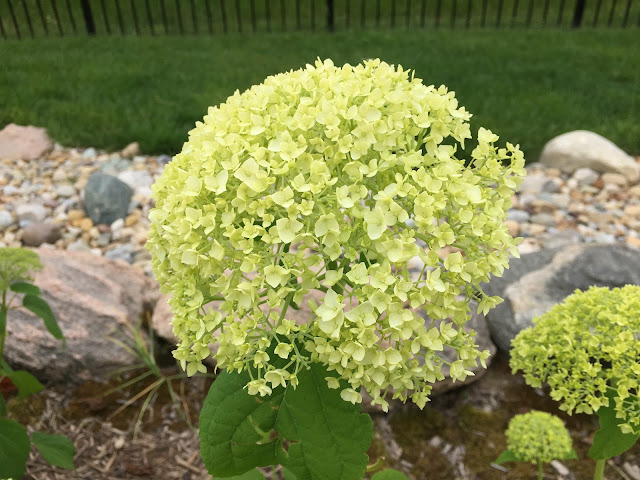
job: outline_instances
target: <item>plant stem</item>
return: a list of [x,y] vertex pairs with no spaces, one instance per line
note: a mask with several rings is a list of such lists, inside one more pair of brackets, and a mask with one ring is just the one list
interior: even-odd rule
[[600,459],[596,461],[596,464],[594,476],[594,480],[603,480],[604,476],[605,463],[605,459]]
[[0,306],[0,312],[2,315],[2,319],[0,322],[0,360],[3,359],[3,354],[5,339],[7,335],[6,330],[6,322],[7,318],[8,308],[6,301],[6,297],[7,291],[3,289],[2,296],[2,303]]
[[542,461],[538,461],[538,480],[543,480],[543,465]]

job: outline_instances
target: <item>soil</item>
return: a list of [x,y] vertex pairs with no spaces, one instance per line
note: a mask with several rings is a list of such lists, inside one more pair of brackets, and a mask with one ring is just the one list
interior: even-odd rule
[[[104,394],[126,380],[119,377],[105,383],[89,382],[69,391],[55,386],[24,400],[13,398],[8,402],[10,416],[34,430],[65,435],[73,441],[77,451],[75,472],[48,466],[36,452],[32,452],[24,480],[125,480],[145,479],[164,480],[210,480],[200,458],[197,433],[185,420],[194,425],[212,379],[203,377],[190,379],[174,379],[172,385],[179,399],[179,405],[173,402],[165,383],[151,398],[134,437],[134,428],[147,394],[139,395],[157,379],[145,379],[108,395]],[[564,420],[572,436],[580,460],[569,460],[545,466],[545,479],[586,480],[592,478],[594,464],[586,455],[598,423],[594,416],[564,414],[543,390],[528,387],[521,376],[511,374],[506,356],[499,354],[485,375],[476,382],[436,397],[422,411],[412,405],[404,405],[387,414],[372,414],[376,435],[368,453],[372,464],[379,462],[380,466],[402,470],[413,480],[524,480],[537,478],[537,470],[533,465],[517,463],[498,465],[492,463],[505,448],[504,432],[513,415],[535,409],[557,414]],[[629,470],[640,466],[640,444],[609,462],[604,475],[607,480],[637,480]],[[172,366],[162,372],[167,376],[179,373]],[[140,397],[125,409],[120,408],[136,396]]]

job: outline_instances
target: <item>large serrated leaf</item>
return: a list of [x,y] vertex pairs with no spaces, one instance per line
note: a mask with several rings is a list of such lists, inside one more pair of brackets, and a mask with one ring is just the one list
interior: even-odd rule
[[23,370],[11,371],[7,375],[18,390],[18,395],[20,399],[22,399],[28,396],[43,390],[44,386],[40,383],[38,379],[28,372]]
[[54,315],[46,301],[38,296],[28,294],[23,297],[23,306],[42,319],[47,329],[56,339],[64,341],[64,337],[62,332],[59,327]]
[[73,458],[75,454],[75,448],[72,442],[67,438],[61,435],[49,434],[38,432],[32,433],[32,442],[46,461],[52,465],[68,469],[75,469],[73,462]]
[[248,373],[222,373],[214,383],[204,404],[200,418],[201,456],[212,476],[225,477],[239,475],[259,466],[281,464],[300,480],[359,480],[363,478],[368,459],[366,452],[372,440],[372,423],[368,415],[360,413],[360,407],[343,401],[340,396],[340,391],[327,388],[325,377],[334,375],[318,364],[313,364],[309,370],[298,372],[298,387],[277,388],[270,397],[258,397],[249,395],[244,388],[250,379]]
[[610,458],[621,454],[626,451],[634,445],[640,436],[632,434],[623,434],[618,425],[622,421],[616,417],[614,395],[611,391],[607,396],[609,397],[609,407],[600,407],[597,413],[599,419],[600,427],[596,432],[594,436],[593,443],[589,451],[589,457],[596,460],[601,460]]
[[215,477],[228,477],[240,475],[256,467],[277,464],[276,451],[278,441],[269,439],[269,432],[275,423],[280,402],[285,391],[281,389],[280,394],[264,398],[249,395],[244,388],[250,380],[248,372],[234,373],[222,372],[214,382],[203,405],[200,416],[201,455],[211,475]]
[[258,470],[254,469],[249,471],[244,474],[236,476],[223,478],[219,477],[212,479],[215,480],[265,480],[265,476]]
[[0,478],[22,478],[30,449],[30,442],[25,427],[12,420],[6,419],[0,419]]

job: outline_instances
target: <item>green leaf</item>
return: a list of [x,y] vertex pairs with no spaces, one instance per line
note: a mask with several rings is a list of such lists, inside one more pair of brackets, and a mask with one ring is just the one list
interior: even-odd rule
[[27,294],[37,296],[41,296],[41,291],[39,287],[30,283],[26,282],[16,282],[11,284],[9,288],[14,292],[23,294]]
[[379,472],[374,475],[371,480],[408,480],[408,477],[403,473],[397,470],[388,469]]
[[212,480],[265,480],[265,476],[258,470],[254,469],[247,472],[243,474],[230,477],[216,477]]
[[7,375],[18,389],[18,395],[20,399],[22,399],[30,395],[41,391],[44,387],[38,380],[38,379],[28,372],[23,370],[13,371],[7,373]]
[[23,297],[23,306],[42,319],[47,329],[56,339],[64,341],[64,337],[52,312],[48,304],[41,298],[34,295],[28,294]]
[[0,478],[22,478],[30,449],[30,442],[25,427],[15,421],[6,419],[0,419]]
[[6,404],[3,396],[1,392],[0,393],[0,417],[4,417],[7,415]]
[[564,457],[559,459],[560,460],[565,460],[578,459],[578,456],[575,450],[571,449],[569,453],[565,456]]
[[499,457],[494,461],[494,463],[499,465],[506,462],[516,462],[520,461],[513,452],[509,450],[505,450],[505,451],[501,453]]
[[7,310],[4,308],[0,308],[0,335],[4,334],[6,330],[6,328]]
[[640,437],[639,435],[629,434],[622,433],[618,425],[621,421],[616,418],[615,405],[614,399],[616,394],[612,390],[607,395],[609,399],[609,407],[600,407],[597,413],[599,419],[600,427],[596,432],[594,436],[593,443],[589,451],[589,457],[595,460],[607,459],[621,454],[633,446]]
[[299,384],[296,389],[291,387],[275,389],[270,397],[250,396],[244,387],[251,380],[248,373],[222,373],[213,384],[202,409],[200,419],[201,454],[210,474],[222,477],[243,474],[254,467],[281,464],[300,480],[359,480],[363,478],[368,459],[366,452],[372,440],[372,423],[368,415],[360,413],[360,407],[343,401],[340,396],[340,389],[330,390],[324,377],[336,375],[317,364],[312,364],[310,369],[298,373]]
[[282,469],[284,478],[284,480],[297,480],[297,477],[292,473],[290,471],[283,467]]
[[75,469],[73,458],[76,452],[74,445],[69,439],[61,435],[47,434],[35,431],[32,435],[32,442],[46,461],[52,465],[68,469]]

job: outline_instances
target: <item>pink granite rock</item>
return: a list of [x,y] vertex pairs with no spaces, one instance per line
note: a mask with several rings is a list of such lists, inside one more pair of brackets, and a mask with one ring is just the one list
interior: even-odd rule
[[31,160],[41,157],[50,151],[53,147],[52,142],[44,128],[29,126],[21,126],[11,123],[0,131],[0,158],[5,158]]
[[17,368],[27,369],[43,379],[62,382],[71,382],[98,377],[104,377],[107,370],[137,363],[132,355],[112,341],[107,336],[124,339],[128,336],[127,325],[135,325],[143,313],[151,310],[157,301],[158,295],[155,282],[138,270],[121,262],[113,262],[107,259],[86,253],[41,248],[36,250],[40,256],[44,269],[36,275],[34,283],[43,291],[43,297],[50,305],[66,338],[66,349],[47,332],[41,320],[25,309],[10,310],[7,323],[8,335],[5,351],[6,359]]

